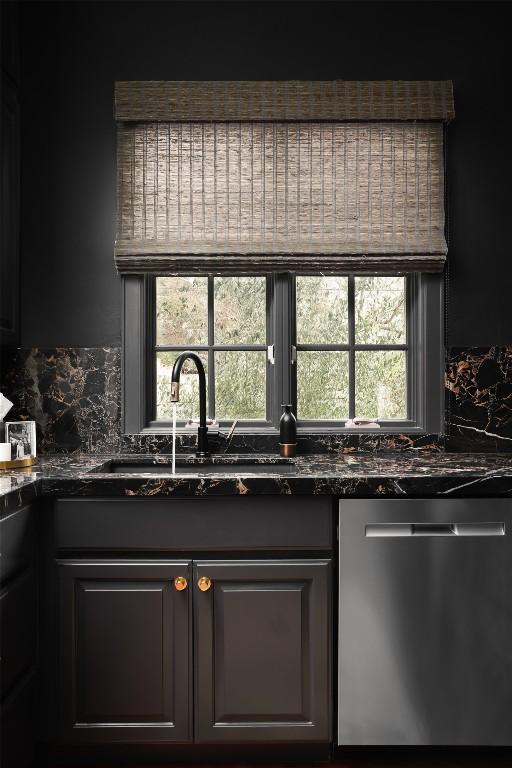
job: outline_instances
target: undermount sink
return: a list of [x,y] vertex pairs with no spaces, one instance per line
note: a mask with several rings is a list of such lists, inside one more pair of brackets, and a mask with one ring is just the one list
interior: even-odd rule
[[[180,456],[176,458],[176,475],[190,474],[195,475],[233,475],[238,476],[255,474],[284,473],[293,472],[295,466],[293,460],[274,456],[236,456],[214,455],[202,458],[191,456],[184,457]],[[172,458],[167,457],[137,457],[108,461],[99,468],[90,471],[96,474],[153,474],[172,475]]]

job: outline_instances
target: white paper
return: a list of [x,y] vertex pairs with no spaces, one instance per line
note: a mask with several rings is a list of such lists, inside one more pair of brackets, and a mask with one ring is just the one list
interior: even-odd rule
[[3,421],[4,418],[11,409],[13,407],[13,403],[6,398],[1,392],[0,395],[0,421]]
[[11,459],[11,454],[12,450],[11,445],[10,443],[0,443],[0,461],[10,461]]

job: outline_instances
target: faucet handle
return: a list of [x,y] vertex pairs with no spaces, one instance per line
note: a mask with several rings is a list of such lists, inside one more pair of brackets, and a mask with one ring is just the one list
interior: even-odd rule
[[224,434],[219,432],[219,436],[223,438],[225,442],[224,444],[224,448],[223,452],[226,453],[229,449],[231,442],[232,438],[238,423],[238,419],[235,419],[232,424],[227,434]]
[[227,440],[230,441],[232,437],[238,423],[238,419],[235,419],[232,424],[227,435]]
[[171,384],[170,398],[171,402],[178,402],[179,400],[179,382],[172,381]]

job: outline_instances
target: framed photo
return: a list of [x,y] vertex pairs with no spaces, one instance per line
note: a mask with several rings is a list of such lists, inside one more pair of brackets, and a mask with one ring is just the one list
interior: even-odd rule
[[5,422],[5,441],[11,443],[12,449],[12,458],[16,459],[36,456],[36,426],[35,421],[20,421],[16,422]]

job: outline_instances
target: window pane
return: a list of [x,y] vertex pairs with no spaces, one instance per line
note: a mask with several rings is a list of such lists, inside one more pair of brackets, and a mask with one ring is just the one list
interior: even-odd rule
[[266,352],[216,352],[215,357],[215,397],[216,419],[266,419]]
[[347,289],[348,281],[347,277],[319,276],[296,277],[296,306],[297,340],[298,344],[313,344],[346,343],[348,339],[348,312]]
[[356,344],[404,344],[406,340],[405,305],[405,277],[388,277],[363,276],[355,278],[355,316]]
[[[171,377],[174,361],[180,353],[176,351],[170,352],[158,352],[156,360],[156,419],[172,420],[172,404],[170,400],[171,388]],[[182,420],[199,417],[199,381],[196,367],[192,361],[188,360],[183,365],[180,378],[180,400],[177,405],[177,419]],[[204,365],[207,373],[207,353],[198,353]]]
[[298,352],[297,367],[297,414],[299,419],[343,419],[348,417],[348,352],[311,352]]
[[407,418],[406,389],[406,353],[402,351],[361,351],[356,353],[356,416],[360,418],[401,419]]
[[208,344],[208,304],[207,277],[157,277],[156,282],[156,339],[157,345],[187,345]]
[[214,279],[215,342],[221,344],[266,344],[266,277],[220,277]]

